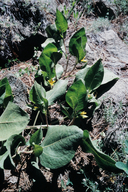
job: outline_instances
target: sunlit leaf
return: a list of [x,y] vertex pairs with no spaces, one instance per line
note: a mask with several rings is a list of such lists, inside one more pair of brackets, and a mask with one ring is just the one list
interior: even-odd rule
[[104,69],[100,58],[88,71],[86,75],[84,81],[85,79],[85,84],[88,91],[89,89],[89,92],[93,92],[92,91],[100,86],[102,82],[104,74]]
[[83,136],[83,131],[76,126],[64,126],[66,125],[61,126],[57,125],[58,126],[50,126],[49,125],[47,134],[44,140],[41,145],[43,148],[43,152],[40,157],[40,163],[44,166],[52,169],[56,169],[65,165],[70,162],[70,161],[73,157],[77,148],[80,143]]
[[77,57],[79,63],[83,58],[84,58],[86,53],[85,48],[85,47],[87,40],[85,32],[85,30],[86,29],[82,28],[76,32],[71,38],[69,44],[69,51],[72,55]]
[[53,88],[54,89],[49,90],[51,91],[46,92],[46,98],[48,101],[48,105],[52,105],[54,102],[55,101],[59,98],[65,94],[67,87],[68,81],[66,80],[61,80],[57,81]]
[[27,125],[29,121],[29,117],[27,113],[20,108],[20,107],[15,104],[11,102],[10,101],[0,118],[0,141],[3,141],[7,139],[11,136],[15,134],[19,134],[20,133],[24,130]]
[[128,174],[128,160],[126,164],[125,164],[122,162],[116,162],[116,164],[115,164],[117,168],[118,168],[124,171]]
[[86,97],[87,95],[86,87],[85,86],[81,80],[79,80],[74,83],[73,84],[68,90],[68,92],[66,94],[66,101],[69,105],[73,109],[76,111],[82,110],[86,105],[87,103]]
[[30,101],[36,105],[39,106],[43,106],[44,100],[46,97],[46,92],[44,88],[39,84],[35,81],[33,86],[31,90],[30,89],[29,97]]
[[89,132],[86,130],[84,130],[83,141],[83,148],[84,152],[91,153],[93,154],[95,158],[97,163],[99,166],[100,167],[106,170],[114,172],[120,172],[120,171],[115,165],[116,162],[111,158],[107,155],[98,150],[93,144],[89,135]]
[[56,12],[56,17],[55,22],[57,29],[60,33],[62,33],[66,32],[67,28],[68,28],[68,24],[66,19],[62,13],[57,9]]
[[114,72],[107,70],[109,69],[104,68],[104,75],[103,80],[101,84],[96,90],[97,94],[97,98],[98,98],[106,92],[111,89],[112,86],[114,86],[114,84],[118,81],[119,77],[113,73]]
[[62,65],[58,64],[57,64],[55,69],[56,71],[56,75],[58,80],[59,79],[63,73],[64,70],[63,69]]

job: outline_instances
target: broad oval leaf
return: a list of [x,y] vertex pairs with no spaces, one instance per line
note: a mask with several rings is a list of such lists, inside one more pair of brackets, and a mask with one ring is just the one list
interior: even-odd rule
[[87,94],[86,88],[85,86],[81,80],[79,80],[74,83],[73,84],[68,90],[68,92],[66,94],[66,101],[73,110],[78,111],[83,109],[87,103],[86,99],[88,98],[86,98]]
[[15,104],[11,102],[10,101],[0,118],[0,141],[2,141],[6,140],[11,136],[15,134],[19,134],[20,133],[24,130],[27,125],[29,121],[29,117],[27,113],[20,108],[20,107]]
[[68,24],[66,19],[62,13],[57,9],[56,12],[56,17],[55,22],[57,29],[60,33],[62,33],[66,32],[67,28],[68,28]]
[[98,150],[93,144],[89,135],[89,132],[86,130],[84,130],[83,139],[83,148],[84,152],[91,153],[93,154],[95,158],[97,163],[99,166],[100,167],[106,170],[114,172],[121,172],[115,165],[116,162],[111,158],[107,155]]
[[55,77],[55,69],[54,68],[52,59],[46,55],[42,52],[42,54],[40,56],[39,61],[40,67],[43,72],[44,74],[45,72],[45,79],[47,76],[49,80],[50,79],[54,77]]
[[56,169],[61,167],[65,165],[70,162],[70,161],[73,157],[77,148],[82,140],[83,136],[83,131],[76,126],[64,126],[66,125],[61,126],[57,125],[58,126],[50,126],[49,125],[47,134],[44,140],[41,145],[43,148],[43,152],[40,157],[40,163],[44,166],[52,169]]
[[30,89],[29,97],[30,101],[38,106],[40,106],[41,104],[41,107],[44,102],[44,98],[46,97],[46,92],[44,88],[39,84],[35,81],[33,86],[31,90]]
[[81,61],[84,57],[86,53],[85,49],[86,41],[87,43],[87,38],[85,33],[85,29],[83,28],[82,28],[74,34],[70,40],[69,45],[69,51],[72,55],[77,57],[78,61]]
[[52,90],[51,90],[47,92],[46,93],[46,98],[48,101],[48,105],[52,105],[54,102],[55,101],[59,98],[65,94],[67,87],[68,81],[66,80],[60,80],[58,81],[57,81]]
[[85,79],[85,85],[87,89],[89,92],[89,93],[91,92],[100,86],[102,82],[104,74],[104,69],[100,58],[88,71],[86,75],[84,81]]

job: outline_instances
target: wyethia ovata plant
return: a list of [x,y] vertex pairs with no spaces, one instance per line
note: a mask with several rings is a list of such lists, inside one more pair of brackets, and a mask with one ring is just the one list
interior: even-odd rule
[[[20,159],[21,153],[30,154],[36,158],[32,158],[31,164],[38,169],[38,157],[41,165],[52,169],[56,169],[65,165],[68,164],[73,157],[78,146],[81,145],[83,151],[93,154],[99,166],[100,167],[109,171],[118,172],[120,171],[115,165],[116,162],[108,156],[98,150],[93,144],[89,135],[85,119],[92,117],[99,104],[99,100],[97,100],[100,96],[112,87],[119,78],[111,72],[104,68],[100,58],[93,66],[85,65],[83,69],[80,70],[76,73],[74,83],[67,89],[68,81],[66,78],[66,73],[58,62],[61,58],[63,54],[69,59],[65,49],[64,42],[68,25],[67,21],[61,12],[57,9],[55,24],[48,26],[46,30],[48,38],[42,46],[44,47],[43,51],[39,59],[39,64],[40,66],[35,76],[37,80],[41,79],[41,81],[35,81],[34,84],[29,93],[30,107],[37,112],[33,126],[27,126],[29,122],[29,118],[28,114],[15,104],[13,102],[13,97],[11,89],[7,79],[5,78],[0,81],[0,107],[4,109],[4,111],[0,118],[0,139],[1,143],[0,152],[0,169],[11,169],[15,167],[16,159]],[[73,69],[80,62],[85,61],[85,55],[86,53],[85,48],[87,40],[84,27],[82,28],[72,36],[69,43],[69,53],[76,58],[76,62]],[[69,125],[52,125],[49,121],[49,107],[56,103],[60,105],[65,118],[69,119]],[[30,140],[26,143],[24,137],[22,137],[21,132],[26,129],[35,129],[36,131],[30,136]],[[43,120],[41,125],[37,125],[36,122],[40,114]],[[44,128],[47,131],[44,139],[42,140]],[[20,145],[26,145],[25,149],[21,150]]]

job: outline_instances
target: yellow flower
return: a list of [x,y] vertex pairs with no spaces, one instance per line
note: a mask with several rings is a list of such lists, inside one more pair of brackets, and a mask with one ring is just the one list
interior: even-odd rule
[[49,84],[52,86],[53,86],[55,82],[56,81],[51,78],[52,79],[48,80]]
[[88,94],[88,98],[92,98],[92,95],[90,94]]
[[87,61],[85,58],[85,57],[80,61],[86,63]]
[[38,110],[39,107],[35,106],[34,105],[34,110]]
[[83,117],[81,118],[87,118],[89,116],[85,115],[88,113],[87,112],[83,111],[79,114]]

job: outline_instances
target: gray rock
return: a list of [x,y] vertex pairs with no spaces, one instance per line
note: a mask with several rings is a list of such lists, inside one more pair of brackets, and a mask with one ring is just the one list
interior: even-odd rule
[[[13,0],[9,1],[5,0],[1,2],[0,3],[0,55],[0,61],[1,65],[8,61],[8,59],[17,58],[21,60],[26,60],[33,56],[34,50],[34,46],[41,45],[44,41],[46,39],[43,35],[46,27],[48,23],[46,19],[45,14],[42,7],[38,5],[39,3],[38,1],[36,2],[24,0]],[[29,56],[28,57],[24,56],[24,53],[25,55],[27,50]]]
[[106,99],[104,100],[108,100],[110,99],[114,101],[114,103],[116,103],[123,102],[121,103],[127,107],[128,103],[128,78],[121,78],[120,76],[120,78],[111,89],[102,96],[101,95],[100,100],[104,101],[102,100]]
[[103,32],[99,32],[96,34],[93,33],[87,34],[87,43],[86,48],[87,52],[86,57],[88,61],[89,64],[91,64],[95,62],[98,58],[102,58],[102,61],[105,67],[109,68],[117,74],[119,74],[119,71],[123,68],[125,68],[128,64],[128,47],[118,36],[114,31],[110,29],[111,30],[106,30]]
[[27,87],[26,86],[21,80],[17,78],[12,74],[9,74],[6,76],[8,80],[11,87],[14,98],[14,103],[15,103],[24,110],[26,111],[27,109],[28,93]]

